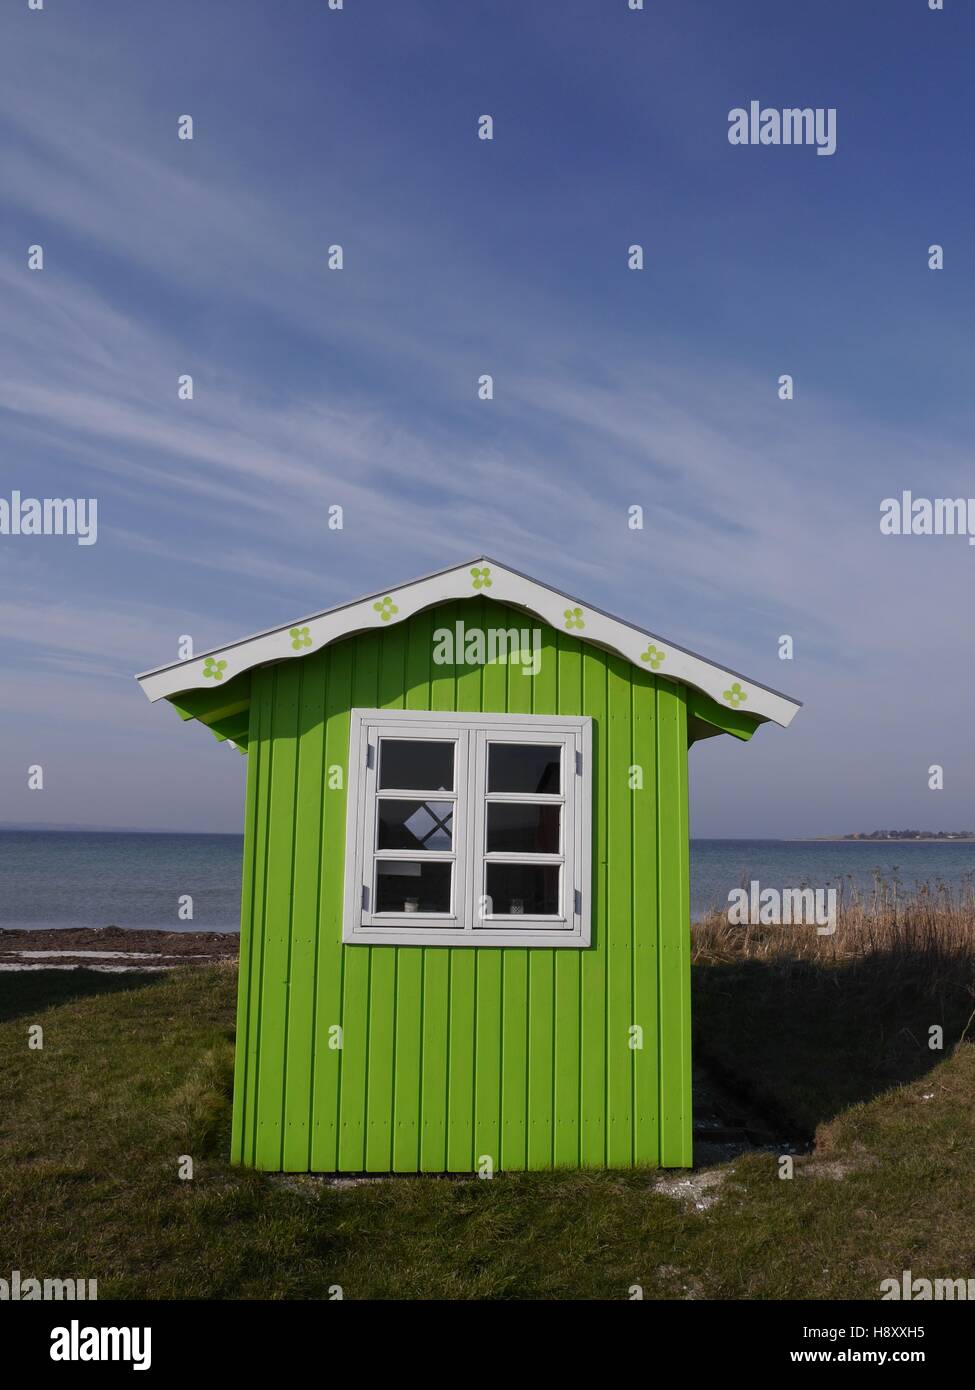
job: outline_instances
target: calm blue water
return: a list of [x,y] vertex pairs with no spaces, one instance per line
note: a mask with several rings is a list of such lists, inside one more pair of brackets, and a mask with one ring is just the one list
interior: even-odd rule
[[845,897],[851,882],[863,895],[871,892],[877,875],[898,886],[898,893],[909,892],[922,884],[947,885],[955,894],[975,880],[975,843],[927,842],[810,842],[779,840],[691,840],[691,889],[692,917],[698,917],[711,906],[727,909],[729,891],[757,878],[763,888],[842,888]]
[[[242,841],[240,836],[77,832],[0,831],[0,927],[121,926],[125,927],[233,931],[238,930]],[[755,877],[763,887],[838,886],[851,876],[862,890],[869,891],[875,873],[900,881],[906,891],[923,882],[948,884],[956,890],[975,876],[975,844],[941,843],[872,844],[861,842],[817,843],[782,841],[694,840],[691,846],[692,915],[699,916],[711,905],[726,906],[728,891]],[[190,893],[195,911],[192,922],[177,920],[178,898]]]
[[[120,926],[125,927],[233,931],[239,930],[242,836],[228,835],[0,831],[0,927]],[[193,896],[193,921],[178,921],[178,899],[185,894]]]

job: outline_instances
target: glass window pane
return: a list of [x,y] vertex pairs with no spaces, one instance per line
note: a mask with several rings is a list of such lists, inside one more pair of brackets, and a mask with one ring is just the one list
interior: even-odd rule
[[561,789],[560,778],[561,747],[557,745],[540,745],[524,743],[500,743],[490,742],[489,747],[488,776],[488,792],[536,793],[559,794]]
[[376,912],[417,913],[448,913],[450,908],[452,863],[441,861],[422,862],[382,860],[376,862]]
[[536,865],[487,863],[486,893],[490,901],[489,911],[494,914],[517,916],[524,914],[558,915],[559,911],[559,881],[560,869],[558,865]]
[[449,801],[423,801],[380,798],[378,804],[377,849],[404,849],[413,851],[450,850],[452,846],[452,824],[454,803]]
[[454,786],[454,741],[416,740],[381,737],[380,742],[379,789],[428,790],[453,790]]
[[560,825],[561,805],[554,804],[512,803],[488,802],[487,809],[486,851],[490,853],[560,853]]

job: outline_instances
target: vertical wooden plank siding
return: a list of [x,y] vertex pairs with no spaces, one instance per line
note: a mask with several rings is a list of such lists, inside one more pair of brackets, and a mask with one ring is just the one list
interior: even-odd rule
[[[659,1077],[658,1000],[659,920],[657,891],[659,854],[656,737],[656,689],[646,691],[635,683],[631,686],[633,747],[633,842],[632,889],[634,922],[633,945],[633,994],[634,1020],[642,1046],[633,1051],[633,1113],[635,1154],[659,1154]],[[646,927],[646,904],[651,904],[652,928]]]
[[314,1030],[315,959],[319,912],[318,889],[319,882],[318,863],[321,834],[321,788],[324,757],[324,686],[318,680],[305,687],[305,669],[299,670],[294,859],[291,884],[292,916],[288,1016],[286,1035],[286,1064],[284,1166],[289,1170],[305,1168],[310,1162],[311,1132],[311,1097],[313,1050],[306,1045]]
[[[338,952],[344,957],[343,991],[341,1011],[342,1043],[339,1108],[340,1112],[339,1154],[338,1168],[343,1171],[362,1171],[366,1169],[366,1128],[368,1116],[368,1061],[370,1040],[375,1041],[388,1020],[380,1016],[375,1023],[371,1017],[371,983],[372,947]],[[358,707],[376,707],[378,700],[379,657],[382,638],[379,633],[368,633],[355,640],[352,657],[352,705]],[[328,857],[333,864],[335,873],[341,875],[344,864],[344,830],[339,830],[339,843],[330,844]],[[384,1045],[388,1052],[395,1047],[393,1035],[388,1033]],[[323,925],[323,951],[332,933]],[[283,835],[293,835],[293,827],[284,827]],[[340,941],[340,916],[334,942]],[[347,749],[342,765],[347,766]]]
[[334,1171],[338,1166],[342,1046],[343,1036],[341,1024],[345,958],[336,952],[322,924],[339,919],[342,912],[346,802],[346,774],[350,719],[353,660],[352,644],[341,644],[325,659],[324,654],[317,657],[317,665],[305,682],[318,682],[324,688],[325,743],[320,802],[321,835],[318,872],[320,913],[316,944],[315,1024],[312,1039],[305,1043],[313,1050],[312,1123],[311,1171]]
[[262,840],[259,810],[262,803],[259,788],[270,752],[270,741],[266,739],[262,757],[260,738],[263,702],[253,701],[250,710],[250,736],[256,739],[248,762],[246,783],[238,986],[231,1150],[231,1161],[254,1166],[253,1126],[245,1127],[245,1115],[252,1113],[254,1105],[256,1060],[259,1037],[259,957],[263,934],[263,917],[261,913],[264,886],[257,881],[259,849]]
[[610,946],[607,913],[607,822],[609,733],[606,706],[607,660],[604,654],[585,644],[582,650],[583,674],[582,712],[593,719],[591,908],[593,949],[582,951],[581,980],[580,1101],[581,1110],[580,1161],[582,1166],[603,1167],[606,1163],[607,1073],[606,1062],[607,1000],[607,962]]
[[[235,1161],[265,1169],[292,1171],[469,1171],[488,1161],[495,1169],[689,1164],[691,1160],[687,715],[683,688],[480,596],[428,611],[390,629],[353,636],[310,656],[254,671],[250,711],[240,978],[232,1151]],[[590,949],[344,946],[341,941],[350,707],[585,715],[593,719],[592,941]],[[459,621],[468,626],[538,628],[543,653],[537,676],[523,676],[520,665],[446,666],[433,662],[433,632]]]
[[689,920],[687,779],[686,702],[681,688],[661,681],[657,689],[658,879],[659,964],[658,975],[661,1164],[665,1166],[687,1166],[691,1165],[689,932],[677,925]]
[[[581,1096],[579,1083],[581,1056],[581,950],[567,950],[554,952],[556,983],[554,1044],[555,1051],[553,1156],[555,1167],[577,1167],[580,1163]],[[577,638],[559,632],[557,636],[557,674],[556,713],[562,715],[577,713],[582,709],[582,648]]]
[[[261,978],[261,1039],[258,1057],[258,1125],[256,1150],[259,1167],[284,1168],[284,1104],[287,1076],[287,1034],[290,1017],[291,951],[294,900],[292,889],[296,835],[298,710],[302,674],[297,664],[292,671],[274,672],[271,711],[272,757],[270,767],[267,848],[265,886],[264,956]],[[281,825],[288,826],[284,836],[277,832]]]
[[611,655],[607,660],[607,919],[611,926],[607,933],[606,1036],[607,1088],[606,1160],[609,1167],[625,1167],[633,1162],[633,1084],[632,909],[632,793],[629,786],[629,769],[633,764],[629,664]]

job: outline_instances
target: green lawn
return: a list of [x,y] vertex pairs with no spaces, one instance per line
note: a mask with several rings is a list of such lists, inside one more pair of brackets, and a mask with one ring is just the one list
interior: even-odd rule
[[[975,1048],[966,1041],[932,1054],[918,1031],[935,1005],[925,1000],[897,1027],[905,1003],[887,976],[872,994],[868,975],[852,986],[795,978],[807,1006],[797,1010],[797,994],[751,977],[743,966],[696,966],[694,1007],[709,1048],[728,1049],[735,1078],[798,1123],[818,1126],[816,1152],[797,1161],[793,1180],[779,1179],[775,1154],[751,1154],[708,1173],[704,1208],[656,1189],[662,1176],[648,1171],[503,1174],[491,1180],[399,1177],[340,1188],[314,1179],[282,1179],[235,1170],[227,1162],[235,974],[229,968],[183,969],[164,977],[116,977],[79,972],[0,975],[0,1275],[98,1278],[100,1298],[324,1298],[338,1284],[347,1298],[625,1298],[634,1283],[650,1298],[877,1298],[879,1281],[910,1267],[918,1277],[968,1276],[972,1269],[971,1193],[975,1190]],[[176,1163],[182,1153],[194,1156],[195,1178],[180,1182]],[[37,1022],[44,1027],[44,1050],[27,1049],[27,1028]],[[863,1032],[842,1016],[858,999]],[[899,1071],[906,1084],[883,1089]],[[871,1053],[868,1038],[888,1040]]]

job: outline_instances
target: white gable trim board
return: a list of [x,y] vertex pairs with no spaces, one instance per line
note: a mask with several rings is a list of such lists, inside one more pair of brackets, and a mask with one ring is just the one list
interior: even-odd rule
[[480,595],[528,612],[557,630],[616,653],[636,667],[694,687],[726,707],[787,727],[801,706],[799,702],[728,669],[719,666],[664,639],[585,604],[484,556],[213,650],[197,657],[155,669],[136,677],[151,702],[194,689],[212,689],[257,666],[304,656],[344,637],[371,629],[384,630],[442,602]]

